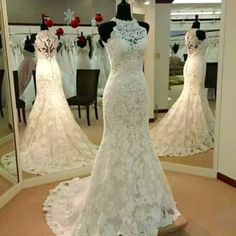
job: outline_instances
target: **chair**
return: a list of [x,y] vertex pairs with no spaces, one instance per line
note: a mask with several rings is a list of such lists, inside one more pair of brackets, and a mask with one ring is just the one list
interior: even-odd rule
[[206,69],[205,84],[205,88],[214,88],[215,92],[215,96],[216,96],[217,90],[217,76],[218,68],[218,64],[217,62],[213,62],[211,63],[207,63]]
[[80,117],[81,119],[81,113],[80,106],[85,106],[86,108],[87,122],[90,127],[90,115],[89,106],[94,104],[95,112],[96,119],[98,120],[97,101],[97,94],[98,82],[100,70],[94,69],[95,70],[85,69],[79,69],[77,70],[76,79],[76,89],[77,95],[69,98],[67,100],[69,105],[72,106],[78,106],[79,119]]
[[18,113],[19,122],[21,122],[21,115],[20,110],[22,110],[23,119],[26,126],[26,123],[27,125],[25,110],[25,103],[24,101],[20,99],[19,92],[19,86],[18,71],[13,71],[14,84],[15,96],[16,102],[16,106]]
[[0,113],[3,118],[4,116],[3,110],[2,97],[2,91],[3,81],[4,75],[4,71],[2,68],[0,71]]

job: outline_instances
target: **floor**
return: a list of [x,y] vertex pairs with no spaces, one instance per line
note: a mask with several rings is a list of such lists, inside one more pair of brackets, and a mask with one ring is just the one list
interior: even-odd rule
[[14,185],[11,183],[0,175],[0,196],[10,189],[10,188]]
[[0,139],[10,134],[11,132],[11,131],[8,125],[8,120],[7,122],[6,118],[0,116]]
[[[169,181],[176,201],[179,209],[188,220],[188,226],[182,231],[171,235],[174,236],[236,236],[236,226],[235,222],[236,216],[236,190],[233,188],[217,180],[208,178],[188,175],[180,173],[168,172],[167,175]],[[48,190],[54,187],[56,183],[23,190],[11,202],[1,209],[0,214],[0,222],[1,236],[53,236],[53,233],[49,229],[44,219],[44,215],[42,209],[42,205],[45,199],[48,194]]]

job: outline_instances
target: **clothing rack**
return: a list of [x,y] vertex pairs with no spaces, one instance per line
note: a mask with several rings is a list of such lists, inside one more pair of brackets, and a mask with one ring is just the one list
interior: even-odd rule
[[[179,18],[177,19],[171,19],[171,22],[194,22],[195,18]],[[203,18],[198,20],[201,22],[206,21],[221,21],[221,18]]]

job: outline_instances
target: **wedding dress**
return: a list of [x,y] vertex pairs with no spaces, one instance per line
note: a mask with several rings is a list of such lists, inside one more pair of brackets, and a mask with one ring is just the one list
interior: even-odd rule
[[88,42],[87,41],[87,45],[86,46],[82,48],[78,46],[77,49],[78,60],[77,65],[77,69],[91,69],[91,63],[89,57],[89,50],[90,50]]
[[[70,170],[76,168],[87,166],[92,164],[97,152],[96,146],[92,144],[81,130],[75,120],[66,100],[63,90],[60,70],[55,58],[56,56],[57,39],[55,35],[46,30],[38,33],[36,38],[35,45],[37,56],[36,78],[37,82],[37,94],[35,102],[29,117],[27,125],[21,143],[20,152],[21,166],[24,171],[39,175],[50,174],[65,170]],[[2,158],[2,162],[9,170],[11,167],[11,160],[8,155]]]
[[197,38],[196,33],[196,29],[192,29],[186,34],[185,38],[188,51],[188,57],[184,67],[184,87],[181,95],[165,116],[157,126],[151,130],[151,134],[158,156],[185,156],[207,151],[213,148],[214,130],[214,118],[209,106],[205,89],[204,84],[206,68],[205,53],[207,46],[206,40],[202,41]]
[[149,134],[148,109],[148,99],[147,88],[142,69],[145,50],[147,42],[147,36],[146,29],[140,26],[136,20],[126,21],[115,19],[116,24],[110,38],[105,45],[111,64],[111,72],[103,95],[104,113],[104,133],[91,176],[84,179],[75,179],[61,183],[55,189],[51,191],[44,205],[47,223],[56,235],[63,236],[157,236],[158,228],[171,224],[180,214],[177,209],[159,161],[155,155]]

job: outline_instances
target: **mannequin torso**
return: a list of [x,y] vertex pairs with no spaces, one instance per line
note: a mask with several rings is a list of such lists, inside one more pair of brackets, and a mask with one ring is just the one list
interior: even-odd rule
[[[133,19],[131,12],[130,4],[128,4],[125,0],[121,0],[123,1],[118,5],[117,10],[116,18],[120,20],[128,21],[132,21]],[[98,27],[98,31],[100,36],[102,40],[103,41],[107,43],[107,41],[110,37],[111,33],[116,25],[116,22],[114,21],[110,21],[102,24]],[[149,24],[145,22],[138,22],[140,26],[145,28],[147,31],[148,33],[149,29]]]

